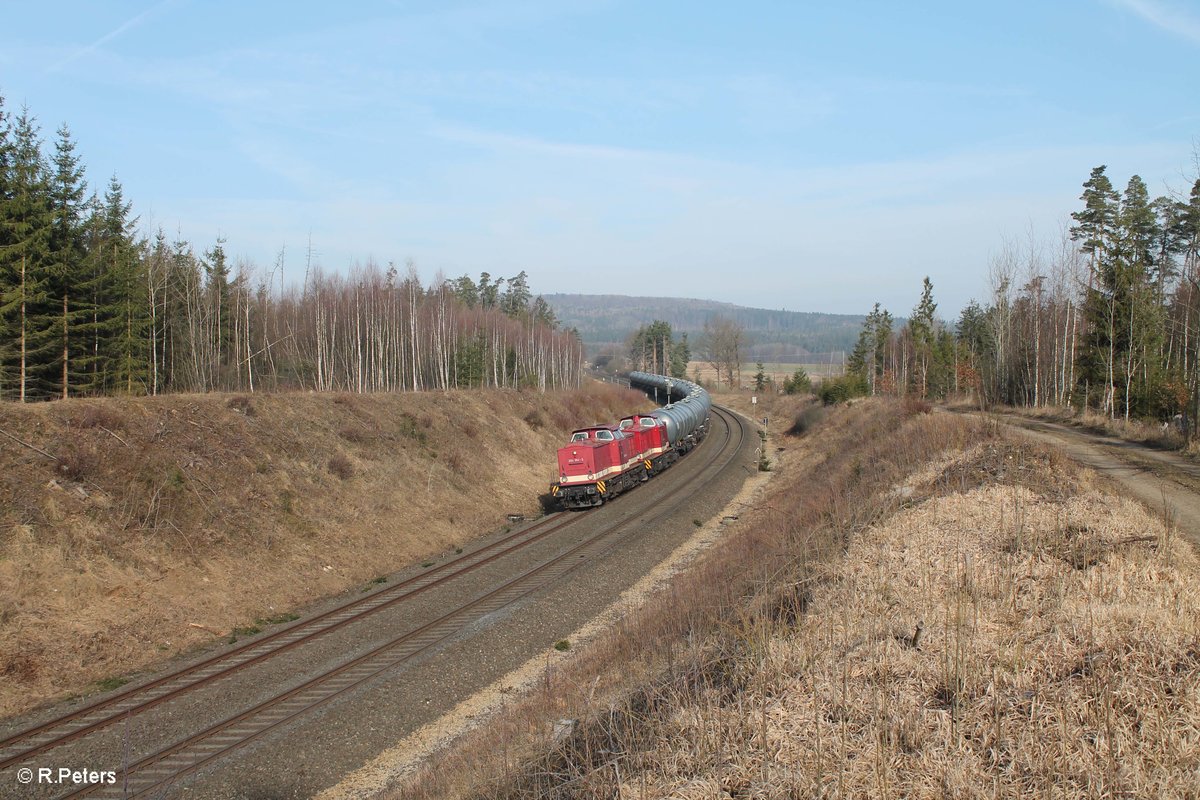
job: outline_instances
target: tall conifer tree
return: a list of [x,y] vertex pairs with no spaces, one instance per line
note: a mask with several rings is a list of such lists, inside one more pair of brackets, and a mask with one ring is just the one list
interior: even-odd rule
[[[49,188],[51,227],[49,243],[49,300],[56,305],[61,349],[56,366],[58,395],[64,398],[69,397],[72,385],[72,337],[77,335],[76,326],[86,321],[90,315],[84,297],[76,291],[78,287],[87,282],[84,242],[83,215],[86,186],[83,170],[68,128],[65,124],[58,129]],[[82,374],[75,378],[83,382]],[[74,367],[78,372],[82,364]]]
[[24,108],[9,129],[5,191],[0,212],[0,238],[3,248],[0,252],[0,286],[6,287],[0,305],[12,343],[3,355],[12,386],[8,394],[22,401],[46,395],[48,388],[41,379],[44,366],[50,357],[49,320],[46,304],[46,295],[50,221],[46,167],[41,154],[36,121]]

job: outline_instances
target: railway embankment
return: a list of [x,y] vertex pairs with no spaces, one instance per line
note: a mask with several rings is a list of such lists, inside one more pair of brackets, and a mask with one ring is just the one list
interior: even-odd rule
[[55,698],[114,688],[138,671],[165,663],[176,655],[269,629],[321,598],[372,586],[393,571],[453,552],[470,539],[506,525],[506,516],[538,514],[537,499],[552,478],[555,450],[572,427],[608,419],[648,405],[639,394],[596,383],[576,393],[471,392],[391,395],[255,394],[83,400],[0,408],[0,715],[15,714]]
[[833,410],[774,409],[768,446],[777,476],[699,560],[606,634],[545,672],[544,686],[461,740],[393,790],[392,797],[508,797],[1067,796],[1187,796],[1195,791],[1200,727],[1200,560],[1167,516],[1114,494],[1111,484],[1051,448],[984,420],[927,412],[922,406],[870,401]]

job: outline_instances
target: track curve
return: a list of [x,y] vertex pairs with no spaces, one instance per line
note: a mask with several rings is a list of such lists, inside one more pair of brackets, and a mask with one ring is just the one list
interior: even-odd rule
[[[511,574],[507,579],[417,627],[300,684],[156,750],[127,761],[116,785],[87,787],[61,796],[135,797],[164,790],[180,778],[434,648],[479,619],[518,602],[607,553],[652,522],[670,516],[693,495],[702,491],[736,461],[750,433],[749,423],[726,409],[714,407],[714,417],[722,423],[711,435],[706,460],[686,459],[672,469],[695,473],[660,495],[648,513],[618,519],[534,565]],[[112,696],[0,742],[1,768],[28,761],[28,757],[60,746],[230,675],[381,611],[403,608],[405,601],[549,539],[587,518],[587,514],[554,514],[416,576],[187,667]]]

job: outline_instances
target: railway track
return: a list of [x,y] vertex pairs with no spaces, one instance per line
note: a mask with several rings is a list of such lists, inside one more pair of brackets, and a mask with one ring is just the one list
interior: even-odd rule
[[0,770],[89,734],[175,698],[197,686],[213,683],[248,667],[365,619],[375,613],[395,606],[417,595],[474,571],[532,543],[542,540],[568,526],[573,521],[563,512],[558,512],[476,550],[432,568],[428,571],[267,635],[255,638],[236,648],[222,652],[146,683],[136,685],[104,699],[0,740]]
[[[648,523],[672,514],[687,496],[709,485],[735,460],[749,429],[739,417],[715,406],[712,413],[724,423],[716,451],[694,479],[668,490],[649,511],[604,528],[452,608],[435,618],[311,679],[123,766],[114,785],[85,787],[61,797],[134,797],[163,792],[185,775],[342,696],[378,676],[430,651],[476,620],[521,600],[605,553]],[[0,769],[14,765],[205,686],[386,609],[394,609],[415,596],[526,549],[581,520],[587,515],[557,513],[414,577],[166,675],[0,741]]]

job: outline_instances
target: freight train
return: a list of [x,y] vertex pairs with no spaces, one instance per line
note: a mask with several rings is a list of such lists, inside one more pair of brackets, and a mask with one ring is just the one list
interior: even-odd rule
[[563,509],[581,509],[597,506],[663,471],[698,444],[708,432],[711,400],[706,390],[692,382],[641,372],[631,372],[628,377],[631,386],[665,399],[667,404],[648,414],[635,414],[623,418],[615,424],[596,425],[574,431],[568,444],[558,450],[558,481],[551,485],[551,496]]

